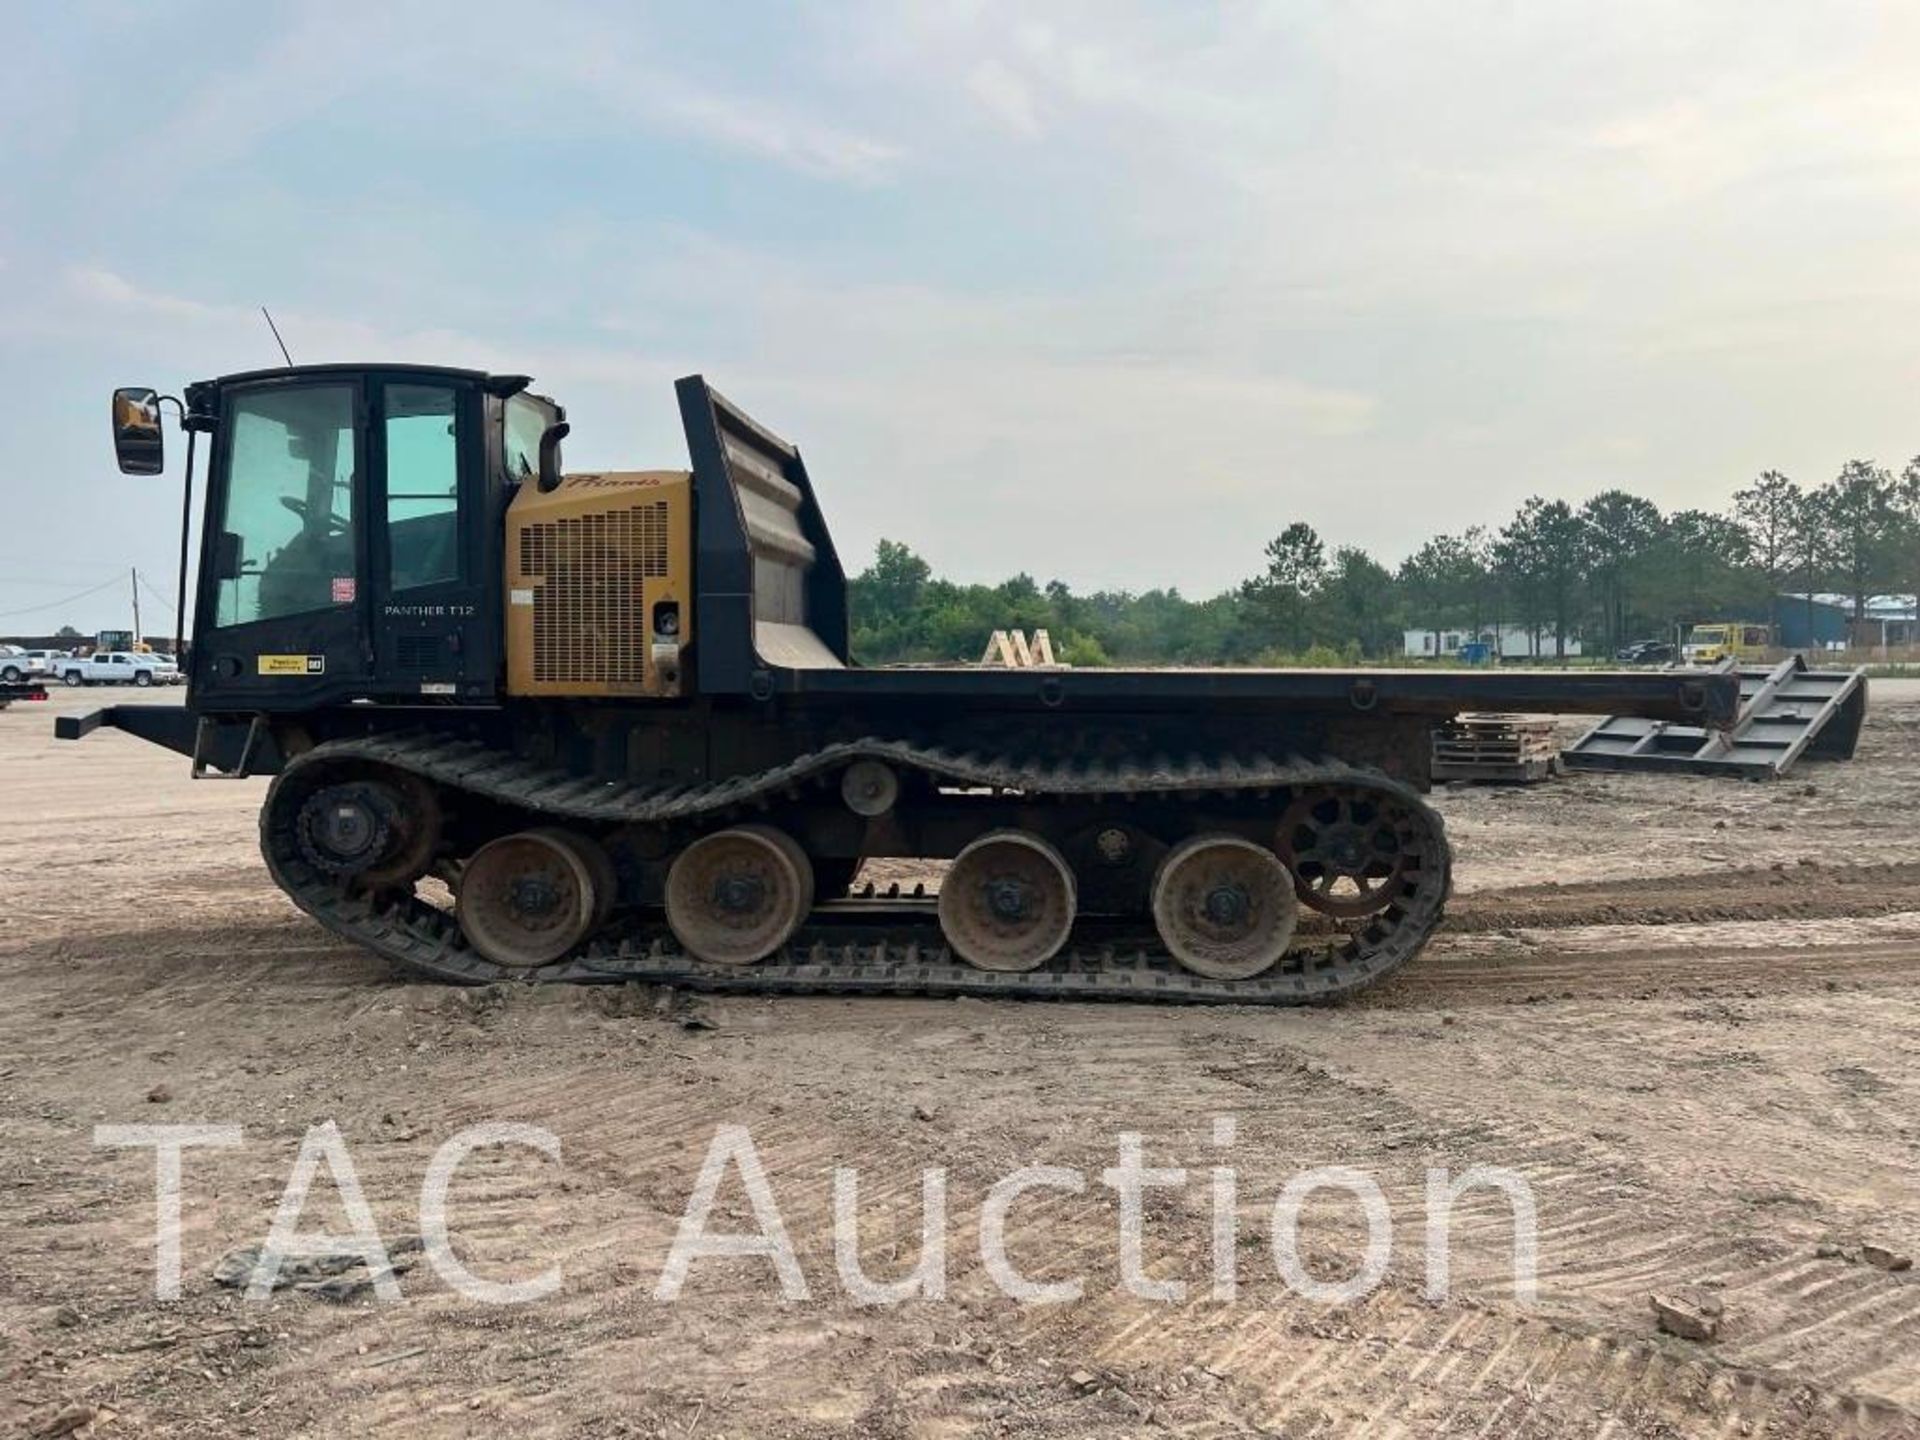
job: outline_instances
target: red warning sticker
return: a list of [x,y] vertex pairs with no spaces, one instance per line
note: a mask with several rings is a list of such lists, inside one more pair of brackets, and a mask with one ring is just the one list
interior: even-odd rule
[[356,600],[356,578],[351,576],[345,577],[334,577],[331,582],[331,590],[332,604],[350,604]]

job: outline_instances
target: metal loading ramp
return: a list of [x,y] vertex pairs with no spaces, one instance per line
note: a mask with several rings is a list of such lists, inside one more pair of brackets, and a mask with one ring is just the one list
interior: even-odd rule
[[1684,724],[1622,716],[1607,717],[1561,754],[1564,767],[1585,770],[1675,771],[1769,779],[1784,773],[1804,755],[1847,760],[1854,754],[1866,709],[1867,687],[1864,669],[1814,670],[1798,655],[1773,666],[1738,666],[1730,659],[1715,667],[1716,672],[1738,674],[1741,702],[1732,728],[1722,731]]

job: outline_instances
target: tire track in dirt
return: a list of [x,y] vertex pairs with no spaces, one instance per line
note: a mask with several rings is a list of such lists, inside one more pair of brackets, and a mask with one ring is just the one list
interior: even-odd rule
[[[473,1118],[514,1118],[555,1127],[578,1188],[560,1200],[521,1165],[473,1166],[459,1225],[482,1270],[557,1257],[577,1279],[556,1302],[513,1314],[507,1348],[498,1321],[429,1287],[376,1336],[325,1315],[318,1335],[273,1370],[274,1383],[396,1424],[479,1399],[488,1415],[532,1434],[565,1434],[542,1397],[565,1396],[574,1421],[593,1412],[592,1387],[647,1410],[721,1393],[750,1365],[803,1367],[828,1398],[807,1410],[773,1383],[736,1392],[737,1413],[787,1414],[794,1425],[851,1424],[887,1410],[964,1431],[1039,1402],[1051,1434],[1113,1434],[1118,1394],[1144,1397],[1178,1434],[1231,1433],[1223,1414],[1301,1434],[1509,1433],[1529,1419],[1545,1433],[1579,1433],[1603,1414],[1634,1435],[1664,1424],[1694,1431],[1722,1409],[1760,1428],[1852,1435],[1899,1434],[1900,1414],[1834,1393],[1831,1374],[1801,1392],[1790,1379],[1727,1379],[1707,1360],[1674,1367],[1647,1342],[1510,1311],[1497,1280],[1506,1217],[1492,1205],[1459,1232],[1460,1301],[1437,1310],[1414,1298],[1408,1274],[1355,1316],[1289,1301],[1235,1308],[1145,1306],[1123,1294],[1091,1294],[1085,1304],[1026,1317],[985,1295],[976,1271],[955,1264],[955,1293],[971,1298],[964,1344],[926,1320],[875,1318],[829,1302],[789,1312],[772,1300],[765,1265],[704,1268],[682,1307],[652,1308],[645,1292],[712,1128],[731,1119],[752,1124],[810,1277],[831,1276],[827,1171],[842,1162],[887,1179],[862,1198],[877,1211],[917,1211],[919,1165],[944,1160],[955,1168],[956,1201],[1037,1138],[1045,1159],[1099,1168],[1117,1115],[1193,1166],[1205,1162],[1204,1116],[1239,1112],[1248,1150],[1264,1125],[1285,1142],[1247,1164],[1242,1185],[1261,1191],[1292,1166],[1335,1155],[1380,1170],[1396,1214],[1419,1194],[1415,1178],[1391,1173],[1411,1140],[1475,1144],[1480,1161],[1513,1163],[1535,1177],[1544,1216],[1568,1214],[1558,1192],[1591,1189],[1593,1210],[1562,1222],[1604,1252],[1649,1226],[1663,1263],[1737,1267],[1738,1253],[1702,1241],[1720,1222],[1709,1212],[1677,1239],[1657,1238],[1673,1218],[1637,1213],[1608,1229],[1631,1185],[1563,1136],[1472,1111],[1437,1112],[1271,1042],[1261,1017],[1222,1017],[1219,1031],[1186,1015],[1086,1007],[1045,1011],[991,1005],[796,1006],[781,1013],[781,1034],[739,1038],[771,1054],[732,1057],[727,1040],[602,1014],[621,997],[535,997],[394,987],[384,992],[428,1042],[416,1064],[448,1067],[407,1101],[405,1123],[437,1138]],[[870,1093],[886,1051],[843,1041],[902,1029],[926,1039],[954,1023],[986,1036],[954,1063],[954,1120],[975,1133],[948,1147],[944,1131],[903,1128],[899,1098]],[[1024,1250],[1048,1270],[1112,1274],[1111,1214],[1065,1198],[1021,1208]],[[434,1375],[356,1403],[351,1382],[360,1343],[391,1354],[432,1336]],[[408,1194],[426,1160],[420,1145],[358,1147],[369,1192]],[[914,1354],[925,1371],[911,1399],[882,1400],[890,1371],[877,1354]],[[542,1030],[599,1065],[528,1072]],[[844,1037],[769,1093],[759,1078],[833,1030]],[[1906,1343],[1913,1321],[1903,1309],[1855,1308],[1883,1342]],[[1643,1325],[1639,1279],[1600,1271],[1567,1293],[1625,1292]],[[674,1376],[630,1377],[637,1344],[680,1356]],[[1112,1376],[1112,1392],[1086,1397],[1061,1378],[1082,1365]],[[1790,1336],[1776,1348],[1803,1373],[1820,1373],[1824,1353]],[[233,961],[208,992],[256,986],[254,962]],[[336,992],[320,1015],[369,1017],[367,995]],[[956,1260],[973,1252],[977,1233],[963,1217],[949,1240]],[[1192,1240],[1171,1267],[1202,1275],[1203,1245]],[[1017,1342],[996,1371],[994,1333],[1011,1325]],[[714,1329],[733,1337],[717,1355],[701,1348]],[[625,1255],[648,1257],[639,1274],[616,1269]],[[974,1117],[1005,1114],[1008,1123],[981,1132]]]
[[[56,1356],[51,1374],[137,1398],[152,1433],[351,1434],[383,1425],[426,1433],[952,1434],[1425,1435],[1912,1435],[1920,1325],[1912,1280],[1812,1255],[1813,1238],[1872,1212],[1920,1236],[1920,1206],[1888,1196],[1912,1153],[1916,943],[1880,927],[1920,912],[1920,865],[1806,866],[1461,894],[1437,946],[1359,1005],[1292,1015],[966,1002],[701,1002],[721,1029],[692,1035],[651,1014],[651,995],[468,994],[407,985],[293,917],[252,870],[251,799],[209,786],[205,805],[107,821],[71,806],[60,875],[95,852],[139,876],[156,928],[99,927],[68,897],[36,900],[63,938],[6,942],[7,1152],[32,1161],[30,1183],[0,1188],[0,1230],[32,1238],[0,1257],[1,1361]],[[302,1128],[321,1113],[340,1117],[383,1225],[403,1230],[432,1146],[469,1120],[517,1118],[556,1130],[562,1166],[516,1150],[472,1157],[456,1191],[456,1231],[478,1271],[509,1278],[559,1260],[569,1283],[554,1300],[504,1313],[472,1305],[419,1274],[392,1311],[276,1301],[261,1349],[131,1351],[158,1327],[232,1325],[230,1298],[200,1290],[163,1312],[138,1293],[151,1219],[148,1157],[104,1158],[85,1146],[95,1117],[246,1123],[247,1149],[193,1156],[187,1247],[192,1279],[222,1247],[259,1239]],[[1504,1164],[1528,1176],[1541,1206],[1542,1305],[1521,1310],[1506,1270],[1512,1222],[1500,1196],[1474,1191],[1459,1202],[1452,1300],[1427,1304],[1410,1222],[1387,1284],[1369,1303],[1331,1312],[1284,1294],[1259,1246],[1242,1252],[1243,1304],[1148,1305],[1115,1289],[1114,1211],[1097,1178],[1120,1128],[1141,1130],[1154,1163],[1211,1164],[1210,1117],[1239,1116],[1243,1234],[1263,1235],[1266,1202],[1294,1169],[1339,1160],[1376,1175],[1397,1218],[1421,1216],[1426,1162]],[[817,1295],[785,1306],[763,1261],[702,1263],[678,1305],[655,1305],[651,1286],[714,1127],[749,1124]],[[886,1277],[913,1261],[922,1164],[952,1170],[952,1302],[862,1311],[832,1293],[830,1168],[857,1164],[868,1267]],[[978,1196],[1006,1168],[1031,1161],[1081,1166],[1089,1195],[1031,1194],[1016,1211],[1017,1256],[1040,1276],[1086,1271],[1088,1299],[1065,1309],[1023,1310],[993,1291],[977,1265]],[[1708,1350],[1653,1336],[1644,1292],[1674,1280],[1717,1282],[1729,1308],[1727,1338]],[[1150,1212],[1154,1270],[1205,1284],[1206,1214],[1193,1204]],[[1359,1228],[1336,1210],[1308,1236],[1308,1262],[1338,1274],[1359,1254]],[[1645,791],[1648,804],[1721,805],[1706,785]],[[1864,763],[1823,790],[1882,793]],[[143,1093],[157,1073],[175,1078],[176,1102],[154,1110]],[[40,838],[15,825],[6,855],[44,855]],[[88,1322],[69,1334],[49,1317],[71,1298]],[[170,840],[218,816],[233,836]],[[721,1191],[725,1223],[745,1227],[739,1189]],[[1614,798],[1595,794],[1589,818],[1614,817]],[[1690,844],[1678,818],[1661,843]]]
[[1591,1332],[1549,1319],[1497,1310],[1431,1306],[1409,1291],[1391,1287],[1338,1314],[1303,1314],[1304,1306],[1240,1313],[1229,1329],[1185,1312],[1156,1310],[1157,1326],[1145,1327],[1104,1319],[1095,1305],[1036,1327],[1028,1344],[1072,1358],[1137,1394],[1155,1394],[1172,1377],[1193,1371],[1223,1377],[1252,1423],[1285,1435],[1522,1435],[1727,1433],[1886,1437],[1911,1435],[1920,1420],[1909,1410],[1787,1375],[1770,1375],[1732,1365],[1675,1342]]
[[1449,900],[1444,930],[1467,934],[1500,929],[1617,924],[1647,926],[1750,920],[1846,918],[1920,911],[1920,864],[1825,866],[1803,862],[1763,869],[1715,869],[1627,882],[1580,882],[1458,893]]
[[[1539,1124],[1527,1115],[1490,1114],[1484,1096],[1460,1097],[1356,1081],[1374,1107],[1405,1103],[1431,1154],[1442,1160],[1462,1153],[1477,1164],[1504,1165],[1527,1176],[1539,1207],[1542,1305],[1604,1324],[1645,1324],[1645,1294],[1679,1280],[1714,1285],[1736,1317],[1717,1352],[1743,1365],[1777,1367],[1787,1374],[1816,1375],[1830,1388],[1856,1388],[1900,1404],[1920,1404],[1920,1383],[1905,1358],[1920,1351],[1920,1287],[1909,1277],[1812,1258],[1813,1225],[1795,1225],[1793,1238],[1783,1237],[1766,1210],[1710,1187],[1675,1193],[1656,1167],[1610,1151],[1594,1137]],[[1455,1279],[1477,1297],[1504,1304],[1512,1294],[1497,1272],[1511,1222],[1503,1200],[1465,1209],[1466,1261],[1456,1258]],[[1379,1168],[1392,1214],[1421,1213],[1421,1198],[1410,1181],[1389,1179],[1394,1155],[1370,1155],[1363,1144],[1354,1163]],[[1795,1294],[1796,1279],[1816,1267],[1830,1277],[1831,1289],[1813,1297]],[[1406,1119],[1381,1128],[1394,1152],[1401,1150]],[[1300,1114],[1302,1141],[1311,1144],[1314,1110]],[[1910,1214],[1880,1216],[1897,1232]]]
[[[1578,950],[1520,943],[1496,948],[1438,941],[1425,955],[1355,1000],[1360,1007],[1410,1009],[1547,999],[1570,1000],[1731,991],[1746,996],[1835,988],[1909,988],[1920,984],[1920,926],[1913,937],[1776,947],[1753,942],[1713,945],[1710,927],[1691,946],[1673,945],[1673,930],[1647,929],[1645,942],[1625,948]],[[1607,939],[1618,942],[1621,928],[1608,926]]]
[[[1750,1316],[1765,1312],[1741,1287],[1760,1295],[1775,1282],[1766,1237],[1753,1235],[1740,1206],[1694,1200],[1691,1223],[1679,1226],[1671,1209],[1654,1201],[1654,1177],[1588,1141],[1524,1119],[1489,1119],[1478,1103],[1416,1109],[1391,1092],[1348,1083],[1283,1054],[1243,1068],[1231,1088],[1262,1090],[1271,1076],[1283,1091],[1306,1087],[1312,1099],[1287,1111],[1288,1160],[1308,1163],[1334,1155],[1390,1173],[1399,1150],[1420,1136],[1433,1148],[1464,1150],[1477,1163],[1507,1164],[1530,1176],[1547,1226],[1542,1240],[1552,1266],[1542,1281],[1559,1303],[1582,1302],[1587,1313],[1628,1316],[1645,1326],[1644,1291],[1677,1275],[1718,1282]],[[1773,1340],[1749,1330],[1742,1340],[1749,1363],[1791,1362],[1803,1371],[1877,1385],[1900,1383],[1897,1357],[1920,1340],[1909,1313],[1878,1298],[1896,1279],[1856,1269],[1842,1280],[1843,1304],[1875,1316],[1870,1345],[1848,1331],[1820,1338],[1784,1322]],[[1142,1047],[1130,1025],[1117,1021],[1076,1027],[1075,1078],[1101,1102],[1082,1117],[1068,1112],[1055,1134],[1092,1122],[1110,1107],[1165,1126],[1167,1081],[1190,1067],[1177,1065],[1164,1044]],[[1503,1201],[1464,1202],[1457,1273],[1475,1292],[1501,1304],[1511,1294],[1500,1278],[1511,1225]],[[1089,1267],[1107,1248],[1088,1233],[1084,1215],[1063,1204],[1034,1212],[1036,1223],[1059,1230],[1036,1248],[1062,1258],[1064,1270]],[[1423,1198],[1417,1179],[1388,1179],[1385,1188],[1395,1214],[1416,1213]],[[1224,1048],[1218,1036],[1193,1046],[1187,1041],[1219,1071]],[[1124,1356],[1136,1318],[1116,1320],[1116,1345]],[[1246,1095],[1235,1093],[1206,1108],[1246,1111]],[[1252,1166],[1250,1183],[1281,1179]]]
[[[1383,1350],[1373,1342],[1356,1352],[1350,1339],[1297,1341],[1307,1305],[1286,1305],[1242,1322],[1237,1340],[1209,1349],[1206,1307],[1147,1306],[1114,1294],[1061,1310],[1055,1319],[1035,1321],[1031,1340],[1061,1358],[1142,1375],[1153,1384],[1156,1358],[1171,1352],[1214,1367],[1273,1403],[1270,1419],[1297,1405],[1311,1411],[1327,1395],[1347,1397],[1401,1388],[1411,1375],[1441,1366],[1458,1341],[1460,1315],[1408,1302]],[[1673,1217],[1646,1207],[1624,1215],[1602,1200],[1569,1214],[1579,1191],[1609,1192],[1593,1183],[1593,1166],[1524,1132],[1506,1136],[1477,1118],[1461,1129],[1479,1144],[1476,1161],[1510,1163],[1534,1176],[1543,1214],[1564,1216],[1564,1231],[1582,1236],[1595,1264],[1554,1302],[1597,1298],[1601,1315],[1623,1311],[1646,1328],[1645,1284],[1674,1274],[1737,1275],[1747,1259],[1737,1245],[1719,1238],[1721,1216],[1702,1214],[1698,1230],[1670,1236]],[[1683,1395],[1661,1394],[1656,1405],[1646,1392],[1662,1392],[1661,1367],[1649,1342],[1606,1335],[1580,1341],[1576,1352],[1553,1322],[1506,1314],[1491,1322],[1538,1338],[1503,1348],[1508,1358],[1480,1379],[1498,1395],[1525,1384],[1529,1370],[1564,1379],[1578,1388],[1581,1405],[1625,1415],[1635,1406],[1697,1419]],[[1354,1164],[1392,1160],[1364,1148],[1351,1154],[1358,1121],[1378,1122],[1392,1098],[1363,1092],[1343,1107],[1291,1112],[1293,1153],[1311,1155],[1320,1143],[1346,1146]],[[1059,1270],[1087,1269],[1104,1248],[1089,1239],[1086,1212],[1062,1203],[1035,1209],[1028,1218],[1044,1237],[1033,1248],[1060,1259]],[[1457,1236],[1477,1261],[1455,1262],[1467,1285],[1501,1305],[1502,1286],[1484,1283],[1510,1233],[1504,1214],[1488,1213],[1484,1234],[1469,1224]],[[1816,1386],[1823,1413],[1866,1418],[1835,1433],[1898,1433],[1902,1411]],[[1806,1383],[1789,1373],[1735,1385],[1745,1419],[1760,1426],[1782,1418],[1780,1394]],[[1109,1053],[1083,1030],[1081,1057],[1112,1082],[1138,1057],[1123,1058],[1124,1039]],[[1902,1319],[1877,1335],[1879,1360],[1855,1367],[1863,1377],[1880,1375],[1911,1333]],[[1390,1207],[1400,1214],[1417,1201],[1416,1181],[1386,1184]],[[1819,1373],[1821,1357],[1791,1334],[1777,1349]],[[1286,1364],[1242,1362],[1275,1346],[1297,1356]],[[1108,1082],[1101,1091],[1125,1108],[1136,1098]],[[1188,1275],[1204,1272],[1199,1250],[1182,1251]],[[1628,1267],[1606,1259],[1638,1236]],[[1432,1117],[1405,1119],[1432,1134]],[[1699,1374],[1717,1374],[1715,1362],[1701,1361]],[[1563,1271],[1542,1278],[1553,1291]]]
[[[1464,1155],[1474,1163],[1507,1165],[1528,1175],[1540,1209],[1543,1301],[1551,1305],[1577,1302],[1590,1314],[1626,1316],[1643,1325],[1645,1290],[1678,1278],[1711,1280],[1726,1288],[1730,1305],[1752,1318],[1730,1336],[1754,1363],[1788,1362],[1914,1402],[1920,1393],[1899,1358],[1920,1345],[1920,1329],[1894,1295],[1920,1296],[1903,1278],[1860,1267],[1839,1267],[1847,1304],[1874,1311],[1875,1324],[1837,1329],[1814,1344],[1799,1328],[1819,1316],[1797,1317],[1790,1307],[1760,1303],[1776,1283],[1780,1253],[1811,1241],[1782,1242],[1742,1199],[1708,1191],[1677,1204],[1661,1195],[1661,1174],[1593,1137],[1540,1124],[1527,1115],[1490,1116],[1484,1097],[1438,1096],[1398,1084],[1393,1091],[1369,1085],[1376,1106],[1404,1100],[1412,1113],[1380,1128],[1389,1155],[1362,1155],[1362,1161],[1389,1170],[1411,1127],[1438,1159]],[[1468,1222],[1456,1232],[1472,1241],[1470,1252],[1499,1267],[1510,1222],[1504,1203],[1490,1194],[1484,1205],[1463,1207]],[[1503,1301],[1511,1292],[1501,1280],[1456,1260],[1455,1275],[1482,1295]],[[1420,1196],[1389,1181],[1384,1185],[1394,1214],[1419,1213]],[[1311,1127],[1311,1108],[1299,1118]]]

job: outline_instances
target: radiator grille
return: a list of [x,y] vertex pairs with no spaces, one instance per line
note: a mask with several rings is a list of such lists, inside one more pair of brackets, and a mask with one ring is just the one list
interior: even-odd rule
[[668,574],[668,505],[663,501],[527,525],[520,533],[520,571],[524,578],[542,580],[534,595],[533,679],[541,683],[643,684],[647,649],[643,581]]
[[423,670],[437,668],[441,662],[441,651],[439,638],[433,635],[403,634],[396,638],[396,662],[401,669]]

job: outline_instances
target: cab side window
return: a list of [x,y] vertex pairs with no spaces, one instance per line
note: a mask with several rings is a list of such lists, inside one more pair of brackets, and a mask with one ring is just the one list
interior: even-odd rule
[[390,589],[399,591],[460,578],[457,393],[447,386],[391,385],[386,388],[385,424],[386,474],[386,516],[390,563]]

